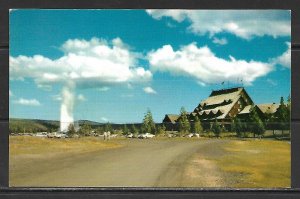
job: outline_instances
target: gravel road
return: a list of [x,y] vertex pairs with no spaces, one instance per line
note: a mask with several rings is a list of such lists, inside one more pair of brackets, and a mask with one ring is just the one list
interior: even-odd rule
[[[24,164],[13,165],[10,175],[10,185],[18,187],[28,186],[35,187],[107,187],[171,187],[186,186],[183,181],[186,177],[184,172],[188,166],[190,160],[193,155],[200,152],[204,149],[213,148],[215,143],[224,143],[224,140],[205,140],[185,139],[179,140],[169,139],[165,140],[153,139],[148,140],[128,139],[119,141],[125,147],[65,157],[51,157],[48,161],[24,162]],[[206,184],[205,179],[203,179],[203,184]]]

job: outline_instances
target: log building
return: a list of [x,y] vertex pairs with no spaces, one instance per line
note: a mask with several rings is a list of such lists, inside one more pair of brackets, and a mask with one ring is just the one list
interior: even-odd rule
[[[216,120],[223,126],[227,129],[229,129],[234,118],[237,117],[243,120],[248,118],[251,111],[253,107],[257,112],[259,116],[264,121],[264,115],[267,113],[275,114],[280,104],[261,104],[255,105],[253,101],[246,91],[243,87],[237,87],[235,88],[225,89],[212,91],[208,98],[201,101],[198,105],[192,112],[188,114],[189,121],[192,123],[197,116],[202,123],[203,127],[206,129],[211,127],[212,123]],[[166,114],[163,122],[167,128],[169,130],[176,128],[180,115]]]

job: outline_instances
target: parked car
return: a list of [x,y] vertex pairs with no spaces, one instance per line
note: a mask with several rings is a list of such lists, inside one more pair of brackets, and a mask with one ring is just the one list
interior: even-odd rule
[[146,138],[151,138],[155,137],[155,135],[148,133],[146,133]]
[[54,138],[55,137],[55,133],[50,133],[46,135],[48,136],[46,137],[50,138]]
[[54,137],[57,138],[66,138],[68,136],[66,134],[62,133],[58,133],[57,135],[56,133]]
[[151,138],[155,137],[155,135],[148,133],[144,133],[146,134],[141,134],[140,133],[139,138],[144,139]]
[[38,137],[47,137],[47,132],[38,132],[40,133],[36,133],[35,136]]
[[49,138],[68,138],[68,135],[65,133],[61,133],[53,132],[55,133],[50,133],[46,136]]
[[115,138],[119,135],[117,134],[111,134],[110,136],[111,138]]
[[168,138],[176,137],[178,136],[174,133],[169,133],[167,134]]
[[191,133],[189,134],[185,137],[189,137],[189,138],[193,137],[193,134]]

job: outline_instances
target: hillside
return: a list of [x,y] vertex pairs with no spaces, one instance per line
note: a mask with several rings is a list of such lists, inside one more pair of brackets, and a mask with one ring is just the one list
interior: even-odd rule
[[[27,119],[11,118],[9,121],[9,131],[12,132],[22,133],[23,132],[30,133],[51,131],[57,131],[59,128],[59,123],[61,122],[54,120],[47,120],[31,119]],[[95,128],[99,126],[103,125],[103,123],[93,122],[95,121],[83,120],[78,120],[76,123],[80,126],[84,125],[82,124],[87,124]]]
[[14,118],[9,120],[9,131],[12,132],[25,132],[29,133],[36,132],[47,131],[51,129],[53,130],[51,131],[56,131],[59,127],[59,121],[47,120],[28,119],[18,119]]
[[[59,130],[59,128],[60,122],[56,120],[45,120],[33,119],[29,119],[11,118],[9,121],[9,132],[12,133],[24,133],[24,132],[28,133],[45,132],[50,132],[48,131],[54,132]],[[86,124],[90,126],[94,129],[99,127],[103,127],[107,123],[103,123],[87,120],[79,120],[75,122],[75,125],[83,126],[81,125]],[[110,123],[111,127],[114,129],[122,129],[124,128],[124,124],[120,124]],[[137,128],[141,128],[142,123],[134,123],[135,127]],[[131,129],[133,124],[127,124],[127,128]]]

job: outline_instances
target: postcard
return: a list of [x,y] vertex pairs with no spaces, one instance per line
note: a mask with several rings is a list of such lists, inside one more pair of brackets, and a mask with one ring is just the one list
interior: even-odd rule
[[291,188],[291,133],[290,128],[291,96],[291,12],[287,10],[148,10],[96,9],[92,10],[17,9],[10,10],[9,92],[9,187],[115,187],[232,188]]

